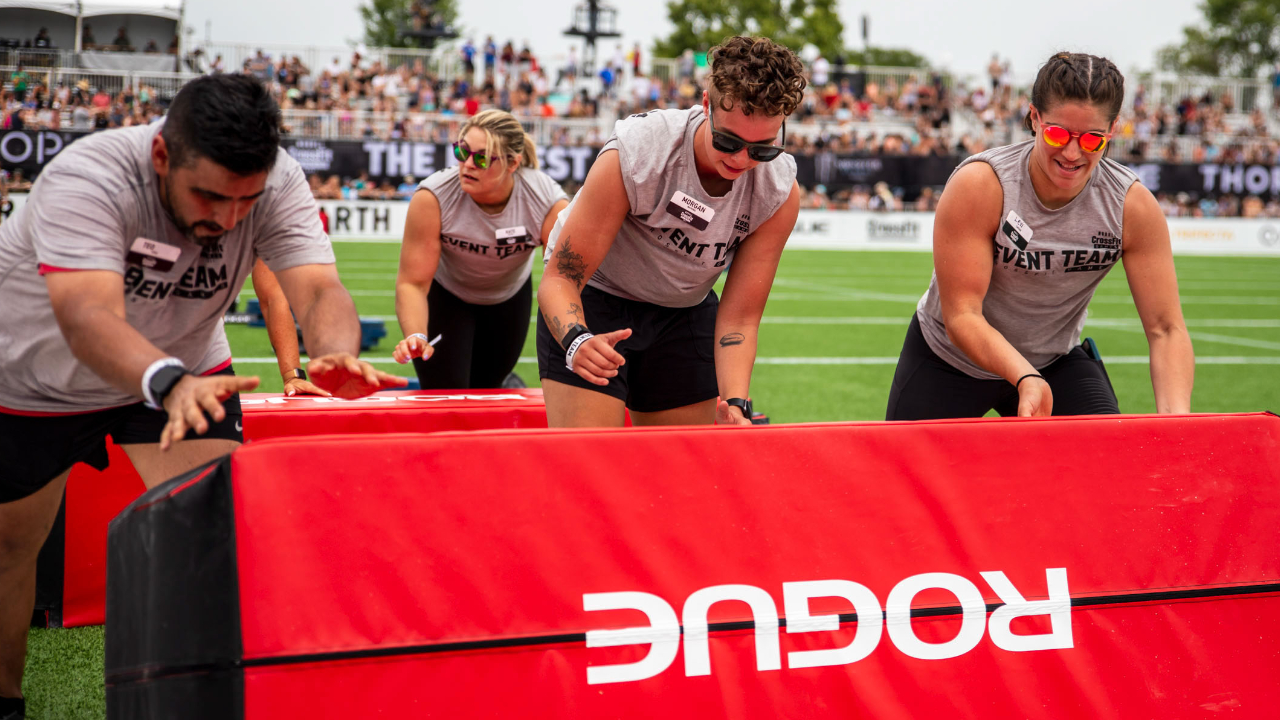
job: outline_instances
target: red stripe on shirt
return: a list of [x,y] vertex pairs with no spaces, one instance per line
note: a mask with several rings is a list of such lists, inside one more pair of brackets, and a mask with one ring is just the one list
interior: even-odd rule
[[228,358],[228,359],[211,369],[199,374],[202,376],[209,376],[215,374],[224,370],[232,365],[232,358]]
[[42,264],[38,264],[38,271],[41,276],[51,272],[71,272],[84,270],[80,268],[68,268],[49,265],[41,263]]

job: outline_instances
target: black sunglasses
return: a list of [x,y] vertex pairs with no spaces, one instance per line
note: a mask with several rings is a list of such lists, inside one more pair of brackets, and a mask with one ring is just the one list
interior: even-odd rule
[[[712,145],[717,151],[727,154],[734,154],[746,147],[748,157],[752,160],[759,162],[769,162],[779,156],[786,148],[766,143],[750,142],[730,133],[715,129],[713,118],[713,112],[709,112],[708,119],[712,135]],[[785,144],[785,118],[782,124],[782,143]]]
[[469,157],[474,159],[475,166],[480,170],[484,170],[488,168],[490,160],[484,152],[473,152],[466,143],[461,141],[453,143],[453,149],[455,157],[460,164],[465,163]]

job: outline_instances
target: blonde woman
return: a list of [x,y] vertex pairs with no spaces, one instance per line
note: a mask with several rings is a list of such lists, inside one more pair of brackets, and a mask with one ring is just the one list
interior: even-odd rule
[[[488,109],[465,122],[453,147],[458,166],[435,173],[422,182],[410,203],[396,284],[396,312],[404,337],[393,353],[400,364],[412,360],[423,389],[498,388],[516,364],[527,336],[532,305],[531,269],[534,249],[545,242],[568,198],[556,182],[538,169],[534,143],[511,113]],[[428,340],[439,337],[441,341],[434,348]]]

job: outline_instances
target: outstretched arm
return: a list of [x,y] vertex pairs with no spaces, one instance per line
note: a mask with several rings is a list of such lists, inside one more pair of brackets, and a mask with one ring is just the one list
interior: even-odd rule
[[1052,414],[1052,395],[1048,383],[1040,377],[1020,378],[1038,373],[1034,367],[983,315],[983,304],[993,269],[992,239],[997,231],[1003,207],[1003,191],[994,170],[987,163],[975,162],[959,170],[947,185],[940,199],[935,220],[934,259],[944,323],[948,338],[978,366],[1019,386],[1018,416],[1046,416]]
[[284,395],[291,396],[297,394],[312,394],[326,396],[330,393],[295,375],[294,370],[301,368],[295,321],[290,307],[277,279],[261,259],[257,259],[252,270],[253,284],[266,325],[269,339],[273,348],[284,385]]
[[[61,331],[75,357],[112,385],[139,398],[144,397],[142,386],[143,376],[152,364],[167,357],[167,353],[157,347],[126,321],[123,277],[114,271],[100,270],[49,272],[45,277],[53,310]],[[226,417],[222,402],[236,392],[251,390],[258,385],[258,378],[217,375],[205,377],[185,375],[162,401],[169,418],[160,440],[162,450],[181,440],[191,428],[201,435],[208,430],[205,412],[216,422]]]
[[[622,178],[617,150],[603,152],[593,166],[558,237],[539,286],[538,305],[553,336],[563,347],[565,336],[591,327],[582,307],[581,291],[609,250],[630,208]],[[579,376],[597,385],[606,385],[625,361],[613,346],[630,335],[631,329],[627,328],[588,338],[576,348],[573,369]]]
[[335,265],[330,264],[304,264],[280,271],[276,275],[291,306],[295,309],[312,360],[308,363],[307,372],[316,385],[342,398],[359,398],[380,390],[404,387],[408,380],[375,370],[372,365],[357,359],[360,342],[360,327],[353,300],[339,280]]
[[1139,183],[1134,183],[1126,196],[1123,237],[1123,262],[1130,289],[1149,344],[1151,376],[1157,413],[1189,413],[1194,378],[1194,352],[1182,313],[1167,223],[1152,193]]
[[749,398],[750,381],[757,352],[759,325],[785,244],[794,228],[799,208],[799,189],[794,183],[791,192],[780,208],[739,246],[727,277],[722,300],[717,311],[714,350],[717,378],[721,400],[717,412],[717,424],[751,425],[751,419],[743,416],[740,407],[728,405],[725,400],[731,398]]
[[419,191],[414,195],[408,212],[396,281],[395,296],[396,313],[404,339],[398,343],[392,355],[398,363],[406,363],[417,356],[428,360],[434,351],[425,338],[428,330],[428,309],[427,296],[438,266],[441,250],[441,211],[437,197],[431,191]]

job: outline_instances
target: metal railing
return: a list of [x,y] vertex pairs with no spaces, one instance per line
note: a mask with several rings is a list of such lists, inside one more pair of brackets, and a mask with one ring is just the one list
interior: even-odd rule
[[1139,86],[1145,86],[1147,107],[1151,109],[1164,105],[1172,107],[1187,97],[1197,100],[1210,94],[1217,102],[1229,97],[1235,113],[1250,113],[1256,108],[1264,111],[1275,110],[1271,84],[1267,80],[1201,76],[1181,76],[1165,73],[1146,73],[1125,84],[1133,89],[1126,96],[1126,108],[1132,108],[1133,92]]
[[[24,72],[50,88],[57,88],[60,84],[69,87],[74,87],[83,81],[94,91],[101,89],[113,95],[129,89],[136,93],[146,86],[155,90],[158,95],[171,98],[183,84],[195,75],[179,73],[140,72],[67,68],[34,68],[24,66]],[[0,66],[0,74],[7,83],[10,75],[16,71],[16,66]]]
[[362,63],[380,62],[386,68],[394,69],[407,65],[411,68],[421,67],[424,72],[430,73],[447,82],[462,75],[462,60],[454,44],[445,44],[432,50],[409,48],[396,48],[353,46],[316,46],[279,43],[271,44],[212,43],[200,45],[202,56],[200,71],[208,71],[220,55],[225,72],[239,72],[260,53],[274,61],[297,57],[315,76],[334,63],[344,70],[349,69],[354,52],[360,52]]
[[73,66],[75,53],[71,50],[43,48],[0,47],[0,65],[9,66],[15,66],[21,63],[25,69],[33,70],[43,68],[51,68]]

